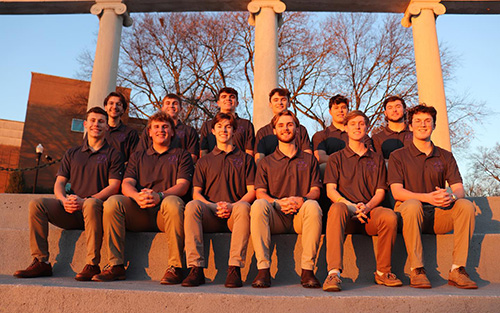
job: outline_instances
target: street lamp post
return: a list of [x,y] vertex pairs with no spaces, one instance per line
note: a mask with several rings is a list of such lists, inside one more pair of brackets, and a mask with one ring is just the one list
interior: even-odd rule
[[38,167],[40,162],[41,156],[43,153],[44,148],[43,147],[41,143],[39,143],[36,147],[36,149],[35,149],[37,157],[36,158],[36,166],[34,182],[33,189],[33,195],[35,192],[37,183],[38,175],[39,168]]

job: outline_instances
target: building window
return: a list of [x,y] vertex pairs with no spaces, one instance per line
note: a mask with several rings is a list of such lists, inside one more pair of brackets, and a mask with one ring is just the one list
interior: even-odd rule
[[84,132],[84,128],[83,124],[84,120],[80,119],[77,119],[73,118],[72,121],[71,127],[71,131],[75,132],[79,132],[83,133]]

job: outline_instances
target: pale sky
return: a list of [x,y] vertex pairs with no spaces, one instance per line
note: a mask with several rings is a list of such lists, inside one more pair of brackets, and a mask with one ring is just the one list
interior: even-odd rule
[[[36,72],[64,77],[75,78],[79,69],[78,56],[85,50],[95,51],[95,42],[98,29],[98,18],[91,14],[79,15],[0,15],[0,78],[0,119],[24,121],[32,71]],[[459,63],[456,67],[454,82],[446,88],[447,95],[467,91],[472,99],[486,102],[488,107],[500,113],[500,15],[445,15],[437,18],[438,40],[446,44],[459,58]],[[492,146],[500,140],[499,114],[492,116],[476,129],[477,140],[474,145]]]

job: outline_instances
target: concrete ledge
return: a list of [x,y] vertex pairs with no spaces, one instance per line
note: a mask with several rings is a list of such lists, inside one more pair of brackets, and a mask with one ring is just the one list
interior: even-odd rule
[[479,290],[463,290],[447,285],[438,285],[426,290],[407,287],[391,288],[369,284],[345,282],[343,291],[339,293],[329,293],[316,289],[306,289],[297,284],[291,285],[275,285],[268,289],[255,289],[246,284],[243,288],[231,289],[209,283],[195,288],[186,288],[178,286],[163,286],[151,281],[128,281],[106,283],[84,282],[77,282],[71,278],[42,278],[22,280],[11,277],[0,276],[0,312],[107,312],[111,313],[134,312],[200,312],[207,313],[236,312],[240,313],[271,312],[313,312],[317,313],[330,312],[435,312],[444,313],[497,312],[500,305],[500,284],[480,285]]
[[[160,280],[166,268],[167,252],[166,236],[162,233],[128,233],[126,242],[127,278],[138,280]],[[52,228],[49,236],[50,260],[54,267],[55,277],[72,277],[85,266],[85,234],[81,231],[70,231]],[[378,239],[360,235],[348,235],[344,245],[344,267],[343,278],[349,281],[371,283],[376,264],[373,249]],[[498,268],[497,251],[500,251],[500,234],[475,234],[472,241],[467,269],[472,278],[478,282],[500,283],[500,272]],[[300,278],[301,236],[290,234],[273,236],[273,247],[271,272],[277,283],[296,284]],[[423,235],[425,263],[429,278],[433,283],[445,283],[452,260],[453,235]],[[27,230],[10,230],[0,229],[0,241],[2,245],[0,259],[3,265],[0,269],[0,275],[11,275],[16,270],[24,268],[32,261],[29,251],[29,234]],[[205,273],[208,279],[217,283],[223,283],[226,274],[230,240],[230,233],[205,234],[205,253],[208,263]],[[407,284],[408,280],[405,276],[409,271],[406,261],[407,256],[402,237],[398,235],[393,255],[393,271]],[[247,255],[247,263],[242,272],[243,279],[251,282],[257,273],[253,247],[250,240]],[[317,263],[317,276],[321,280],[326,277],[325,245],[322,237],[321,247]],[[106,256],[104,254],[101,266],[105,265]]]

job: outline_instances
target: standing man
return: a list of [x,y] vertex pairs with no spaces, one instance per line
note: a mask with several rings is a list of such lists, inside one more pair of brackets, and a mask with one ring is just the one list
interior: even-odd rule
[[328,275],[323,285],[323,291],[341,291],[341,285],[340,274],[343,268],[343,247],[346,228],[348,233],[362,233],[372,236],[378,235],[378,242],[376,255],[377,269],[374,274],[376,283],[390,287],[401,286],[402,282],[391,271],[391,263],[392,251],[397,233],[397,217],[393,210],[381,206],[387,187],[387,175],[385,163],[381,155],[372,151],[362,142],[369,126],[369,119],[363,112],[355,110],[347,114],[344,123],[346,132],[348,136],[348,144],[344,149],[334,153],[329,158],[326,169],[324,181],[327,189],[327,194],[332,203],[328,215],[326,230],[326,250],[328,269]]
[[121,93],[116,92],[112,92],[104,99],[104,108],[108,115],[108,121],[109,129],[106,135],[106,139],[110,145],[123,154],[125,162],[127,162],[131,154],[135,149],[139,140],[139,136],[136,130],[124,124],[122,120],[122,117],[128,107],[127,101]]
[[[69,149],[64,156],[57,174],[54,186],[54,193],[57,199],[49,198],[42,198],[29,202],[30,249],[34,260],[27,269],[16,271],[13,276],[21,278],[52,276],[52,268],[49,262],[48,240],[49,222],[64,229],[85,229],[87,250],[86,265],[82,271],[76,275],[75,279],[81,281],[90,280],[92,276],[99,273],[100,254],[103,230],[102,223],[103,201],[112,195],[118,193],[123,173],[123,161],[121,153],[116,150],[106,142],[105,137],[108,127],[107,114],[102,108],[94,107],[88,111],[84,125],[87,135],[83,145]],[[67,182],[71,183],[71,193],[67,194],[65,189]]]
[[217,145],[210,153],[201,158],[197,164],[193,181],[193,200],[186,205],[184,225],[187,266],[191,268],[190,274],[183,280],[182,285],[187,287],[198,286],[205,283],[203,269],[206,265],[204,254],[203,232],[232,231],[228,271],[225,286],[230,288],[242,287],[241,273],[240,269],[244,266],[250,230],[250,205],[255,199],[254,181],[255,173],[255,163],[252,157],[233,145],[233,138],[234,130],[237,129],[236,120],[232,114],[218,113],[212,121],[212,132],[216,139]]
[[[273,127],[271,123],[261,127],[257,133],[254,153],[255,151],[255,161],[257,162],[266,156],[273,153],[278,145],[278,140],[273,131]],[[287,89],[281,88],[274,88],[269,95],[269,105],[273,112],[274,116],[288,109],[290,102],[290,93]],[[303,125],[300,125],[298,129],[297,142],[297,146],[303,151],[312,154],[311,144],[309,138],[307,130]]]
[[[410,279],[410,286],[417,288],[432,288],[427,277],[423,262],[421,233],[445,234],[453,230],[454,234],[453,263],[449,272],[448,283],[459,288],[477,289],[476,283],[470,279],[465,269],[468,255],[469,244],[473,234],[475,225],[475,210],[473,204],[468,200],[464,199],[465,194],[459,170],[452,153],[435,146],[430,139],[436,124],[436,109],[425,105],[419,105],[407,111],[410,130],[414,132],[412,144],[391,153],[389,160],[388,179],[393,195],[396,201],[395,210],[401,214],[403,222],[403,235],[411,268]],[[445,187],[449,184],[449,190]]]
[[384,159],[388,160],[391,153],[395,150],[406,146],[412,142],[412,133],[405,122],[406,110],[406,105],[404,100],[398,96],[390,96],[385,99],[383,104],[384,108],[384,113],[387,124],[382,130],[372,135],[372,138],[375,151],[382,153]]
[[[220,108],[220,112],[227,114],[231,114],[235,117],[238,128],[234,130],[233,142],[236,147],[252,156],[253,156],[253,151],[255,139],[254,128],[252,123],[246,119],[239,118],[235,111],[238,104],[238,92],[233,88],[225,87],[219,90],[217,97],[217,106]],[[200,142],[200,156],[204,156],[213,150],[216,145],[216,139],[212,132],[212,120],[204,122],[201,128]]]
[[[324,130],[317,132],[313,137],[314,154],[318,160],[323,172],[324,167],[328,160],[328,157],[333,153],[342,150],[346,145],[348,141],[348,134],[345,132],[344,119],[349,111],[349,100],[343,96],[338,94],[329,99],[329,109],[332,119],[332,124]],[[364,136],[363,141],[370,149],[372,145],[371,138],[367,135]]]
[[184,196],[188,191],[193,172],[193,162],[188,152],[183,149],[171,147],[171,141],[175,135],[175,123],[165,112],[157,112],[149,118],[147,128],[153,144],[146,150],[138,150],[133,153],[129,161],[122,186],[123,195],[117,195],[109,198],[104,204],[103,224],[104,228],[104,246],[107,251],[109,268],[100,274],[93,277],[93,281],[105,281],[122,280],[126,279],[124,252],[126,230],[135,231],[162,231],[166,233],[168,246],[168,268],[160,284],[179,284],[182,280],[182,258],[184,238],[183,224],[184,204],[180,197]]
[[[175,136],[172,142],[172,147],[182,148],[186,150],[190,153],[194,163],[197,161],[199,154],[199,138],[196,130],[192,127],[183,123],[179,120],[179,115],[182,109],[182,100],[178,95],[170,93],[163,98],[161,111],[165,112],[175,123]],[[147,128],[145,128],[141,136],[141,137],[138,149],[146,150],[153,144]]]
[[313,155],[303,152],[295,142],[299,122],[292,112],[286,110],[274,116],[271,122],[279,143],[275,152],[261,160],[258,165],[255,183],[257,199],[251,207],[251,235],[257,261],[258,273],[251,286],[259,288],[270,287],[270,256],[271,234],[288,233],[292,231],[302,235],[302,241],[303,251],[301,263],[302,270],[301,277],[302,286],[308,288],[318,288],[322,286],[315,276],[313,271],[318,250],[322,227],[322,211],[317,201],[320,194],[321,183],[319,175],[318,163]]

